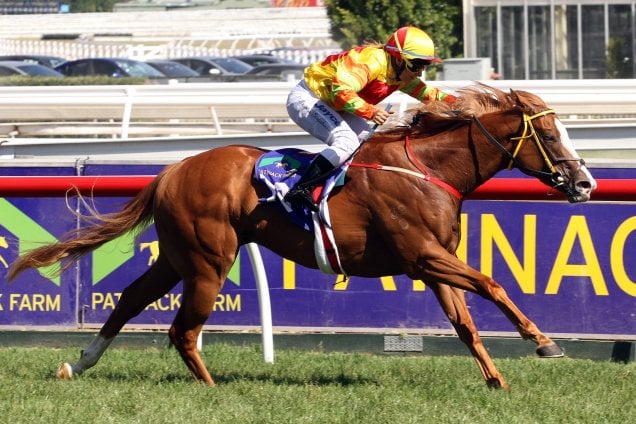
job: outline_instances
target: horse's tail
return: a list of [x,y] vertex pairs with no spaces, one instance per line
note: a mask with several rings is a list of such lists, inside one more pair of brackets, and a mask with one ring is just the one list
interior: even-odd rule
[[12,264],[7,273],[7,281],[11,282],[22,272],[29,268],[38,268],[48,266],[64,259],[64,263],[59,272],[63,272],[81,257],[102,245],[132,230],[141,230],[151,223],[153,216],[153,202],[158,185],[167,172],[164,170],[134,198],[127,203],[121,211],[103,215],[93,212],[92,216],[82,218],[88,218],[95,221],[94,225],[87,226],[70,232],[62,236],[58,242],[33,249],[16,259]]

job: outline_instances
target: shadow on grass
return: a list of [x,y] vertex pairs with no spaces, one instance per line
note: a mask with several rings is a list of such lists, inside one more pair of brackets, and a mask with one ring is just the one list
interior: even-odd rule
[[[228,385],[238,382],[245,381],[264,383],[270,383],[274,385],[289,386],[304,386],[308,385],[327,386],[336,386],[343,387],[361,385],[380,385],[379,381],[362,376],[353,376],[342,373],[331,375],[315,374],[302,376],[280,375],[273,375],[269,373],[257,372],[229,372],[212,373],[212,376],[217,386]],[[186,373],[170,372],[159,376],[133,371],[102,370],[93,372],[88,371],[78,378],[89,379],[94,381],[103,380],[111,382],[154,381],[158,383],[188,383],[197,384],[191,375]]]
[[303,376],[279,375],[272,375],[268,373],[242,373],[222,372],[212,376],[218,385],[229,384],[239,381],[251,381],[263,383],[271,383],[275,385],[300,386],[310,385],[327,386],[337,386],[376,385],[380,385],[379,381],[362,376],[347,375],[343,373],[331,375],[314,374]]

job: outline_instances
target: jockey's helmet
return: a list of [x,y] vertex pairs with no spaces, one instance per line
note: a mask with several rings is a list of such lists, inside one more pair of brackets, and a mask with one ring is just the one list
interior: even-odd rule
[[425,61],[429,62],[442,63],[442,61],[435,56],[435,49],[434,44],[430,36],[424,31],[416,27],[409,26],[400,28],[391,35],[385,45],[385,50],[395,58],[404,60],[408,66],[412,61]]

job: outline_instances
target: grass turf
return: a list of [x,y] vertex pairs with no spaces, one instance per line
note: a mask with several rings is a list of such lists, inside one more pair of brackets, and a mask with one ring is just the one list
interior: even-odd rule
[[0,421],[15,423],[72,423],[76,422],[125,423],[524,423],[626,423],[636,421],[636,364],[572,359],[547,360],[532,357],[495,360],[511,387],[510,391],[493,390],[486,387],[471,357],[398,356],[278,350],[275,364],[264,364],[258,347],[215,345],[204,348],[203,356],[217,383],[213,390],[195,382],[173,349],[110,349],[97,366],[71,381],[58,381],[52,376],[60,362],[77,360],[79,349],[21,348],[0,348]]

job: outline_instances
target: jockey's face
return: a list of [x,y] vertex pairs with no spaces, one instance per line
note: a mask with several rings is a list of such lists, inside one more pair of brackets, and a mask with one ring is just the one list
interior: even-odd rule
[[418,78],[425,72],[430,62],[421,61],[417,60],[413,61],[399,60],[397,68],[399,73],[397,76],[398,80],[405,83],[409,83]]
[[422,72],[422,71],[415,72],[405,67],[400,76],[400,80],[404,82],[409,83],[413,81],[415,79],[421,76]]

